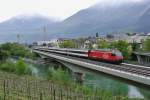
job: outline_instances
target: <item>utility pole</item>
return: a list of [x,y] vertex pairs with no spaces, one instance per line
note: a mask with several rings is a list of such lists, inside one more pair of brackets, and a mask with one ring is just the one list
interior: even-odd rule
[[20,34],[17,34],[17,42],[19,45],[20,41]]

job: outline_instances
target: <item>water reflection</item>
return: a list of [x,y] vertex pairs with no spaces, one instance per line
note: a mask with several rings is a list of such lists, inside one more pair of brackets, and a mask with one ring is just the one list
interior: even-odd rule
[[128,86],[129,90],[128,95],[130,98],[136,98],[134,97],[139,98],[144,98],[144,97],[140,92],[135,86],[130,85]]

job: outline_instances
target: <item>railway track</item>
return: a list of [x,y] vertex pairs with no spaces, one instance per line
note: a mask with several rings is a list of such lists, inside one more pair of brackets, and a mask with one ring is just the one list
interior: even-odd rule
[[135,74],[147,77],[150,77],[150,68],[146,67],[142,66],[144,67],[142,67],[132,65],[134,66],[130,65],[123,64],[117,65],[106,63],[100,62],[96,62],[97,65],[104,66],[108,68],[109,68],[121,71],[128,72],[132,74]]
[[71,59],[73,59],[89,63],[94,64],[105,67],[121,71],[127,72],[133,74],[139,75],[140,76],[149,77],[150,79],[150,67],[141,66],[129,64],[123,63],[119,65],[118,65],[107,63],[96,61],[89,59],[82,58],[71,56],[66,55],[62,54],[59,54],[45,50],[41,50],[44,52],[50,53],[55,55],[65,57]]
[[123,63],[122,65],[127,68],[129,68],[129,70],[134,70],[141,73],[138,74],[141,74],[145,76],[149,76],[150,78],[150,67],[143,66],[137,65],[135,65]]

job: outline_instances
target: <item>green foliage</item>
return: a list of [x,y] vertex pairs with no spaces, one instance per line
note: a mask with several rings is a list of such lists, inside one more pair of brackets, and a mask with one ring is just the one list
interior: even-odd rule
[[[98,88],[94,88],[87,85],[76,85],[75,90],[77,92],[81,92],[82,90],[83,94],[90,96],[95,95],[95,96],[100,95],[101,96],[101,100],[112,100],[113,95],[108,91],[106,91],[102,89]],[[95,98],[96,100],[96,97]]]
[[16,71],[16,67],[15,63],[13,63],[10,61],[5,61],[7,62],[2,62],[0,65],[0,70],[2,70],[8,72],[15,72]]
[[100,40],[99,42],[98,40],[98,48],[103,48],[104,49],[109,48],[109,46],[108,42],[104,40]]
[[121,40],[114,42],[111,44],[111,48],[116,48],[120,51],[121,51],[125,59],[129,59],[132,51],[132,49],[130,45],[130,44],[125,41]]
[[96,43],[98,44],[98,48],[107,49],[108,48],[117,49],[122,52],[123,55],[125,59],[129,59],[132,52],[132,49],[135,48],[134,49],[137,48],[137,45],[136,48],[135,45],[133,45],[134,47],[132,47],[130,44],[125,41],[121,40],[110,43],[109,43],[105,40],[100,40]]
[[69,84],[71,80],[68,72],[65,71],[60,68],[56,69],[58,70],[54,70],[50,71],[53,73],[51,73],[52,79],[53,80],[65,85],[68,85]]
[[9,56],[10,58],[10,53],[11,52],[0,49],[0,60],[6,60]]
[[59,42],[59,47],[62,48],[75,48],[76,46],[76,45],[73,41],[69,40],[65,41],[64,41],[60,43]]
[[0,63],[0,70],[7,72],[11,72],[19,75],[25,74],[30,70],[27,70],[27,66],[24,62],[24,61],[20,59],[20,60],[15,63],[16,62],[9,61],[5,61]]
[[147,100],[149,100],[150,98],[150,93],[148,89],[147,90],[146,92],[144,89],[138,89],[142,94],[146,99],[147,97]]
[[148,40],[147,38],[145,42],[144,40],[143,46],[143,50],[147,52],[150,52],[150,38],[148,38]]
[[16,73],[19,74],[19,75],[27,73],[26,72],[27,66],[21,58],[16,64]]
[[5,57],[5,59],[11,56],[12,57],[13,56],[22,57],[33,58],[31,59],[35,58],[35,54],[30,52],[30,50],[26,47],[22,45],[15,43],[7,43],[0,45],[0,51],[1,59],[4,59]]
[[91,87],[87,85],[81,85],[79,84],[75,86],[75,91],[78,92],[83,91],[84,93],[84,94],[88,95],[92,95],[93,94],[93,90],[92,87]]
[[137,43],[132,43],[131,46],[132,46],[132,50],[135,51],[139,51],[140,49],[140,45]]
[[[110,90],[113,94],[114,95],[121,95],[126,96],[128,94],[128,90],[129,91],[127,86],[119,82],[113,82],[111,83],[112,85],[113,86],[107,89]],[[117,87],[118,88],[115,87],[116,85]]]

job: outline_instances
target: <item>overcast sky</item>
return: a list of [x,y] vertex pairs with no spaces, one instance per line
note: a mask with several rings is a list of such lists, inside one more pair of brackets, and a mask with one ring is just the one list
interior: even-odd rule
[[64,19],[79,11],[79,10],[87,8],[91,6],[100,2],[101,3],[106,3],[104,4],[112,3],[123,2],[136,1],[134,2],[141,1],[143,0],[0,0],[0,22],[8,19],[15,16],[19,15],[23,15],[27,14],[28,15],[36,14],[40,14],[42,15],[51,17],[60,19]]

